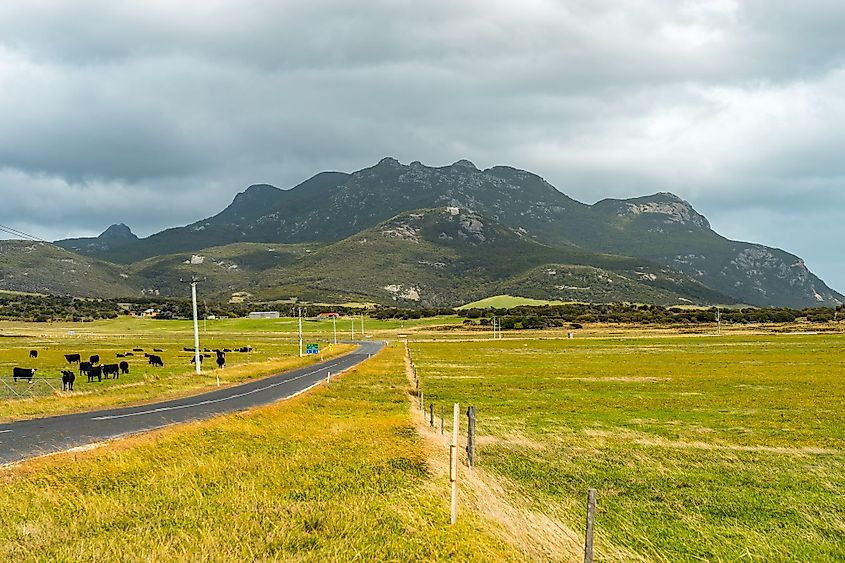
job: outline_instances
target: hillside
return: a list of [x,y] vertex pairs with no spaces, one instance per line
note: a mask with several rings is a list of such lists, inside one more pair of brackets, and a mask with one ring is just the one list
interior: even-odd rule
[[450,306],[501,293],[509,293],[547,299],[602,301],[641,301],[665,304],[689,302],[720,303],[733,301],[728,297],[714,292],[681,274],[634,259],[588,252],[573,246],[557,247],[542,244],[480,215],[439,208],[405,213],[339,242],[321,247],[294,264],[272,270],[254,289],[258,296],[277,299],[299,294],[308,299],[338,301],[362,299],[408,306]]
[[140,294],[141,286],[130,276],[127,268],[76,254],[48,243],[25,241],[0,241],[0,289],[36,293],[82,297],[126,297]]
[[[830,306],[845,302],[845,298],[809,271],[799,257],[767,246],[728,240],[711,229],[709,221],[685,201],[667,192],[631,199],[607,199],[590,206],[570,198],[533,173],[503,166],[480,170],[469,161],[459,161],[447,167],[430,167],[417,162],[406,165],[387,157],[374,166],[351,173],[323,172],[286,191],[264,184],[251,186],[234,198],[232,204],[218,214],[183,227],[172,228],[139,240],[123,229],[91,239],[69,239],[56,243],[85,255],[124,264],[155,257],[241,243],[289,244],[314,243],[329,245],[343,241],[396,216],[410,211],[450,206],[485,218],[547,247],[561,248],[568,261],[549,260],[549,264],[575,264],[603,269],[602,257],[597,263],[569,262],[576,246],[584,256],[599,257],[609,254],[630,257],[637,263],[649,262],[672,272],[683,272],[685,291],[705,287],[713,294],[727,295],[733,301],[762,306]],[[504,250],[487,255],[491,284],[498,269],[512,273],[506,262],[516,259]],[[287,282],[287,291],[317,291],[299,273],[295,285]],[[147,269],[143,274],[158,280],[163,273]],[[463,256],[472,271],[472,256]],[[459,288],[463,281],[452,280]]]

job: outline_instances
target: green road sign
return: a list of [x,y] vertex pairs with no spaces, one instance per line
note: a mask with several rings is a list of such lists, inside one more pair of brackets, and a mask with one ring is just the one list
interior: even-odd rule
[[306,347],[306,354],[318,354],[319,352],[319,345],[315,343],[316,344],[307,344]]

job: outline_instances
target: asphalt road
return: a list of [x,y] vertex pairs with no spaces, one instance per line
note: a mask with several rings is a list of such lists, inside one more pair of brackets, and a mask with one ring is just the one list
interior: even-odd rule
[[173,424],[199,420],[221,414],[239,411],[284,399],[326,380],[327,372],[335,374],[358,364],[382,348],[383,342],[361,342],[355,352],[310,366],[261,379],[196,395],[161,402],[128,407],[70,414],[0,424],[0,465],[118,437],[150,430]]

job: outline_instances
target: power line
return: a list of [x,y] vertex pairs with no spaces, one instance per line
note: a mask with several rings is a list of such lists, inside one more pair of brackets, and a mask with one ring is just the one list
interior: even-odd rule
[[9,226],[0,224],[0,230],[8,234],[12,235],[16,237],[21,237],[26,240],[29,240],[51,244],[53,243],[38,236],[32,235]]

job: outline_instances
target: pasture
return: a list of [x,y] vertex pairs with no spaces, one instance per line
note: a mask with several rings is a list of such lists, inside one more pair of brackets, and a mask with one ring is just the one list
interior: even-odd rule
[[293,399],[245,413],[229,415],[122,440],[107,448],[34,460],[14,467],[0,468],[0,559],[9,561],[54,560],[251,561],[255,560],[352,561],[456,560],[463,561],[519,560],[518,553],[488,530],[478,517],[466,512],[456,527],[448,526],[449,504],[440,494],[449,484],[429,472],[423,447],[408,419],[402,347],[394,345],[336,380]]
[[589,487],[598,489],[597,550],[603,560],[845,560],[845,335],[758,335],[589,338],[570,340],[519,339],[478,342],[411,342],[411,349],[428,403],[477,406],[479,472],[495,478],[507,495],[560,523],[555,532],[577,538],[583,531],[584,497]]
[[[295,319],[277,321],[237,319],[200,323],[200,348],[233,349],[226,356],[226,368],[217,370],[215,353],[203,359],[201,376],[196,376],[191,361],[194,353],[184,351],[185,347],[193,348],[193,324],[188,321],[163,321],[126,318],[88,323],[0,323],[0,378],[0,420],[5,420],[152,400],[182,393],[197,392],[216,384],[218,376],[223,384],[233,383],[247,378],[267,375],[316,361],[315,357],[299,358]],[[86,361],[92,355],[100,355],[100,364],[129,362],[129,374],[89,383],[87,377],[78,373],[78,366],[67,362],[64,355],[77,353]],[[324,359],[353,349],[351,345],[331,346],[331,336],[323,330],[325,322],[320,324],[321,331],[306,332],[307,342],[319,342]],[[35,384],[22,380],[12,382],[12,367],[37,368]],[[73,392],[61,392],[61,369],[70,369],[77,374]],[[145,352],[162,357],[164,367],[150,366]],[[245,346],[252,348],[251,352],[237,352],[233,350]],[[38,358],[29,358],[30,349],[38,351]],[[47,377],[52,387],[37,380]],[[118,353],[132,356],[119,358]]]

